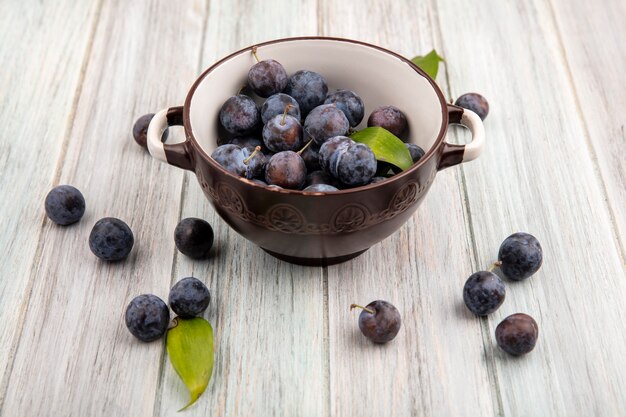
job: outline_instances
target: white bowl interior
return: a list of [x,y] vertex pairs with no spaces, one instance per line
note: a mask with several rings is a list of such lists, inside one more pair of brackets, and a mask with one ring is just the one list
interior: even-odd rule
[[[373,47],[350,42],[325,39],[298,39],[282,41],[258,47],[257,53],[260,59],[274,59],[280,62],[290,75],[299,70],[306,69],[320,73],[326,80],[330,91],[337,89],[349,89],[358,94],[365,102],[365,117],[357,129],[365,127],[370,113],[377,107],[385,105],[394,105],[404,112],[408,121],[408,138],[410,142],[417,144],[427,151],[434,145],[442,123],[442,110],[440,102],[432,85],[409,65],[395,56]],[[257,62],[249,49],[228,59],[212,70],[199,84],[192,98],[190,106],[190,121],[194,137],[209,156],[217,145],[218,131],[218,116],[221,106],[227,98],[237,93],[246,82],[248,69]]]

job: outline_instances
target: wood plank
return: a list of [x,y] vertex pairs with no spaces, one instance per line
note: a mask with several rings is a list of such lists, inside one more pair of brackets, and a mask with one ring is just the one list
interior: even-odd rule
[[599,171],[605,188],[603,194],[610,206],[616,234],[620,242],[623,257],[626,244],[626,172],[626,124],[623,117],[623,110],[626,106],[626,82],[624,82],[624,68],[626,68],[626,25],[626,2],[619,0],[603,1],[601,7],[594,7],[593,3],[581,1],[569,2],[558,0],[551,0],[553,16],[560,34],[560,40],[568,67],[568,74],[575,88],[575,98],[579,117],[584,120],[585,134],[589,151],[594,161],[594,168]]
[[[505,416],[556,415],[626,415],[626,365],[623,348],[626,344],[626,322],[623,309],[626,296],[626,277],[612,229],[611,218],[585,137],[585,129],[576,107],[576,101],[549,6],[546,1],[522,2],[470,2],[459,0],[445,0],[437,3],[450,82],[454,95],[474,90],[481,92],[490,100],[491,112],[485,123],[490,140],[481,162],[463,166],[478,262],[485,266],[495,259],[501,241],[511,233],[522,230],[532,233],[541,241],[544,252],[544,265],[537,275],[522,283],[508,282],[507,302],[488,320],[492,345],[494,327],[507,315],[521,311],[532,315],[540,326],[540,339],[534,353],[514,360],[498,350],[493,351]],[[612,86],[597,85],[603,91]]]
[[[213,296],[212,304],[205,316],[213,325],[216,337],[216,363],[209,387],[197,403],[185,412],[191,416],[243,416],[260,415],[313,416],[328,415],[327,346],[325,331],[323,272],[322,268],[308,268],[291,265],[274,259],[229,228],[218,216],[203,195],[193,175],[188,174],[184,187],[182,217],[202,217],[215,227],[217,248],[211,262],[196,262],[181,255],[176,258],[174,281],[190,274],[206,281]],[[298,2],[280,0],[267,7],[266,3],[250,1],[211,2],[202,61],[202,69],[235,50],[263,41],[282,37],[315,34],[317,25],[315,2]],[[187,400],[188,394],[165,357],[160,393],[159,415],[171,417]]]
[[[124,309],[131,298],[140,293],[152,293],[167,298],[175,250],[172,235],[179,211],[182,173],[153,160],[134,143],[130,132],[135,117],[182,100],[187,86],[194,80],[206,5],[201,1],[151,3],[143,2],[107,1],[103,5],[85,75],[84,83],[71,128],[66,156],[61,161],[59,182],[75,184],[85,195],[88,209],[82,221],[69,229],[45,223],[41,239],[42,253],[34,272],[35,279],[24,326],[7,390],[3,415],[122,416],[152,416],[163,348],[162,341],[144,344],[131,337],[123,322]],[[135,247],[127,261],[113,264],[102,263],[91,254],[86,240],[95,220],[106,216],[119,217],[129,224],[135,235]],[[62,20],[62,12],[54,22],[58,26],[69,25],[74,33],[77,26]],[[42,38],[43,44],[50,48],[51,42]],[[68,13],[69,3],[63,12]]]
[[0,407],[1,409],[16,347],[18,342],[34,276],[32,269],[39,256],[39,237],[43,224],[47,223],[43,207],[45,195],[56,180],[55,175],[57,159],[63,152],[64,143],[74,109],[76,93],[82,86],[81,68],[84,57],[88,52],[98,11],[98,2],[74,2],[68,1],[31,3],[6,1],[0,3],[0,37],[3,43],[0,53],[2,68],[0,79],[0,124],[3,128],[0,143],[0,188],[2,195],[0,202],[0,251],[4,259],[0,268],[0,322],[4,324],[0,337]]
[[[471,238],[466,222],[463,193],[458,167],[440,173],[423,204],[407,224],[396,233],[351,262],[328,268],[329,303],[331,415],[354,415],[363,416],[392,415],[396,416],[429,415],[461,416],[494,415],[498,413],[498,394],[493,377],[490,373],[491,347],[483,345],[481,322],[472,317],[462,304],[461,292],[464,281],[474,268]],[[321,17],[323,35],[351,37],[380,45],[410,57],[435,47],[440,49],[433,13],[428,3],[393,2],[325,1]],[[403,316],[403,327],[395,340],[384,347],[373,345],[362,336],[358,328],[358,313],[348,311],[351,303],[366,303],[382,298],[397,306]],[[441,73],[440,82],[446,78]]]

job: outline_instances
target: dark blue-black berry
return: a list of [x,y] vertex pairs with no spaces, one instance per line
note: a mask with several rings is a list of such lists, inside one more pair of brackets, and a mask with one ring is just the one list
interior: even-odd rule
[[279,93],[269,97],[264,103],[261,108],[261,117],[264,124],[268,122],[273,117],[277,115],[283,114],[284,110],[288,109],[287,113],[300,121],[301,117],[299,104],[295,99],[288,95],[283,93]]
[[182,279],[174,285],[170,291],[169,298],[169,302],[172,309],[177,315],[183,318],[191,318],[199,315],[206,310],[210,302],[210,293],[205,284],[196,278],[192,277],[188,277]]
[[328,94],[324,104],[334,104],[344,113],[348,120],[351,127],[356,127],[362,120],[364,116],[364,104],[361,98],[357,94],[352,91],[346,90],[336,90],[336,91]]
[[175,229],[174,238],[175,244],[179,251],[185,255],[195,259],[201,259],[208,258],[210,250],[212,247],[214,239],[214,233],[210,224],[202,219],[196,218],[185,218],[179,222]]
[[67,185],[61,185],[52,189],[47,195],[45,201],[45,210],[48,217],[57,224],[65,226],[79,221],[82,217],[85,211],[85,200],[81,192],[73,186]]
[[356,307],[362,309],[359,318],[359,327],[361,331],[367,338],[376,343],[382,344],[393,340],[399,332],[401,325],[401,317],[397,308],[387,301],[377,300],[370,303],[365,307],[354,304],[350,306],[351,309]]
[[529,277],[539,270],[542,264],[543,258],[542,250],[541,246],[536,238],[528,233],[518,232],[506,238],[500,246],[498,257],[498,264],[503,274],[508,278],[516,281],[525,279]]
[[[135,140],[139,145],[146,149],[147,149],[147,132],[150,122],[155,115],[151,112],[150,114],[146,114],[138,118],[133,126],[132,134]],[[164,142],[168,139],[169,129],[165,129],[161,138],[161,141]]]
[[238,135],[243,135],[251,133],[261,126],[261,119],[259,109],[253,99],[243,94],[238,94],[227,99],[220,110],[219,117],[222,126],[230,133]]
[[374,110],[370,115],[367,122],[367,127],[381,127],[387,130],[402,140],[402,136],[406,129],[407,125],[407,119],[403,112],[394,106],[383,106]]
[[509,316],[502,321],[496,328],[495,333],[497,343],[500,348],[511,355],[517,356],[525,354],[533,350],[538,339],[538,326],[535,320],[529,315],[521,313],[517,313]]
[[480,271],[471,275],[466,282],[463,291],[463,299],[468,309],[473,313],[480,316],[485,316],[497,310],[504,302],[506,290],[505,285],[499,277],[493,273],[488,271]]
[[285,69],[278,61],[272,59],[268,59],[259,62],[250,68],[248,75],[248,84],[255,93],[261,97],[266,98],[270,96],[281,92],[286,87],[288,80],[288,76]]
[[305,117],[314,108],[323,103],[326,98],[328,92],[328,88],[325,79],[319,74],[313,71],[301,70],[295,73],[290,77],[285,90],[285,93],[295,99],[298,103],[302,117]]
[[125,322],[128,329],[135,337],[145,342],[149,342],[157,339],[163,336],[167,330],[170,316],[168,307],[165,302],[155,295],[149,294],[144,294],[136,297],[131,301],[127,307],[125,314]]
[[475,93],[466,93],[458,98],[455,103],[455,105],[468,109],[474,112],[483,120],[486,118],[489,112],[489,105],[486,99],[482,95]]
[[127,224],[116,218],[103,218],[94,225],[89,237],[89,246],[92,252],[98,257],[106,261],[118,261],[126,258],[132,249],[134,242],[133,233]]
[[417,162],[424,156],[425,152],[420,146],[410,143],[406,143],[405,145],[409,151],[410,154],[412,159],[413,163]]
[[265,174],[265,179],[268,184],[290,189],[301,189],[305,182],[306,178],[306,167],[303,159],[296,152],[290,151],[285,151],[274,154],[267,163]]
[[344,113],[334,104],[326,104],[314,108],[307,116],[304,123],[304,130],[307,135],[314,140],[317,145],[320,146],[329,139],[336,136],[346,135],[350,127],[349,122]]

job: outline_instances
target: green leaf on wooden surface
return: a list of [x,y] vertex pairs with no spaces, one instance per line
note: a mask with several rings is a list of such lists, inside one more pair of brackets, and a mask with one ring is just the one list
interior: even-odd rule
[[182,319],[178,317],[173,320],[173,326],[168,330],[166,341],[168,355],[175,370],[186,386],[191,396],[189,403],[180,410],[181,411],[192,405],[204,391],[208,385],[213,369],[214,355],[213,331],[209,322],[202,318]]
[[425,72],[434,80],[438,72],[439,62],[444,62],[443,57],[439,56],[434,49],[427,54],[423,56],[418,56],[414,57],[411,61]]
[[373,152],[377,160],[390,163],[404,170],[409,168],[413,163],[411,156],[404,142],[387,130],[381,127],[369,127],[351,134],[350,138],[356,142],[362,143],[368,146]]

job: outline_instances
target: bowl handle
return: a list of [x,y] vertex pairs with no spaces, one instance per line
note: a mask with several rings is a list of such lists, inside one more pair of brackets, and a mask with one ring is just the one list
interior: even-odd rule
[[463,162],[467,162],[476,159],[480,154],[484,146],[484,139],[485,135],[484,128],[482,121],[478,115],[472,111],[452,104],[448,104],[449,124],[459,124],[469,129],[473,138],[470,143],[462,145],[450,144],[444,141],[443,153],[438,168],[440,170],[456,165]]
[[155,114],[150,122],[147,133],[147,147],[152,157],[161,161],[184,169],[193,171],[194,169],[192,154],[189,149],[190,143],[187,138],[184,142],[173,144],[165,144],[160,140],[165,129],[171,126],[183,126],[183,106],[177,106],[164,109]]

